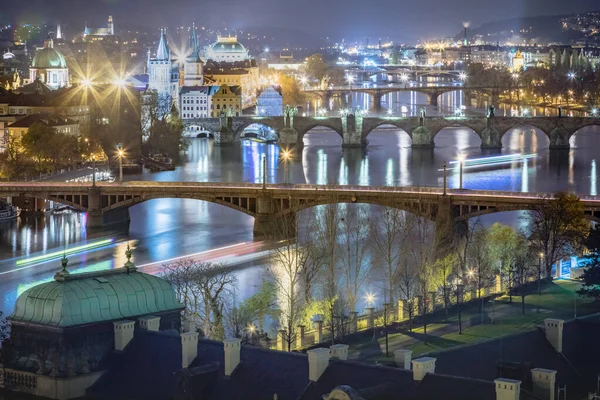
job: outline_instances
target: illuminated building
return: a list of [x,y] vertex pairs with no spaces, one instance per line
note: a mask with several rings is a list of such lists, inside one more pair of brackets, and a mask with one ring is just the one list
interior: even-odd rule
[[172,73],[173,65],[170,51],[167,45],[166,33],[165,29],[161,29],[161,35],[155,58],[151,58],[150,51],[148,52],[147,69],[149,77],[148,86],[148,90],[157,92],[159,105],[159,113],[165,115],[170,112],[174,92],[172,89]]
[[282,97],[281,93],[272,86],[267,86],[257,97],[257,114],[260,116],[283,116],[283,106]]
[[80,135],[80,126],[78,121],[60,115],[38,114],[33,114],[12,123],[7,128],[9,137],[15,138],[19,143],[20,140],[33,124],[41,124],[45,126],[50,127],[58,133],[65,134],[76,137]]
[[243,45],[237,41],[237,36],[232,36],[226,37],[222,36],[218,36],[216,42],[206,48],[204,55],[206,59],[215,61],[216,62],[233,62],[249,60],[250,58],[248,50]]
[[91,28],[86,25],[82,37],[83,41],[90,42],[104,41],[106,40],[118,42],[118,38],[116,37],[114,28],[114,24],[112,16],[108,16],[107,26],[103,28]]
[[241,88],[238,86],[230,86],[226,84],[220,86],[217,92],[212,95],[211,113],[213,118],[219,117],[222,112],[226,114],[230,113],[234,116],[240,116],[242,112],[242,97]]
[[523,69],[524,65],[524,58],[520,50],[517,50],[517,51],[513,57],[512,62],[512,70],[516,72],[516,71],[520,71]]
[[58,50],[54,49],[53,40],[49,38],[44,41],[44,48],[37,51],[30,68],[30,81],[39,80],[54,90],[64,87],[70,86],[69,76],[69,72],[65,58]]
[[181,119],[186,120],[211,117],[212,96],[219,90],[219,87],[213,86],[185,86],[181,88],[179,99],[180,97],[180,105],[179,107]]

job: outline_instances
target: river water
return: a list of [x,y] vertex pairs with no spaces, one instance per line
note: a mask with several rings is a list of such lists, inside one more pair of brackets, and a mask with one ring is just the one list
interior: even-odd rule
[[[537,153],[526,163],[514,163],[493,169],[481,170],[465,170],[464,183],[465,188],[533,192],[551,192],[567,190],[586,195],[597,195],[597,164],[600,160],[600,127],[587,127],[573,136],[570,151],[550,151],[545,134],[527,129],[510,131],[503,139],[504,148],[498,152],[481,151],[479,137],[468,129],[458,128],[446,129],[435,137],[435,149],[411,149],[409,135],[392,127],[382,127],[368,136],[369,144],[366,149],[342,149],[340,137],[333,131],[315,129],[305,136],[303,147],[295,150],[289,164],[280,163],[280,150],[278,146],[246,141],[230,147],[217,147],[211,139],[192,139],[184,164],[174,171],[127,176],[127,180],[182,181],[262,182],[263,174],[261,161],[264,154],[267,158],[266,180],[270,183],[294,183],[404,186],[442,186],[442,174],[439,170],[444,161],[456,160],[459,155],[470,159],[496,154]],[[60,254],[63,248],[110,239],[111,243],[101,248],[82,252],[69,258],[70,271],[87,271],[111,268],[122,265],[127,241],[135,248],[134,257],[136,264],[140,265],[225,247],[223,251],[232,261],[241,263],[241,268],[237,270],[239,299],[243,299],[253,293],[261,282],[263,258],[237,258],[236,247],[227,247],[253,241],[253,218],[226,207],[201,201],[180,199],[156,199],[132,207],[130,228],[112,227],[102,232],[88,232],[85,228],[85,215],[74,213],[36,217],[23,217],[0,225],[0,310],[7,314],[12,312],[17,295],[30,286],[50,279],[60,267],[59,255],[50,261],[22,264],[25,258],[56,252]],[[488,224],[497,221],[520,226],[519,211],[489,215],[482,220]],[[415,98],[420,94],[399,93],[399,103],[406,103],[416,110],[425,102]],[[449,171],[449,187],[458,187],[459,179],[457,171]],[[447,108],[451,109],[464,103],[460,92],[455,100],[449,99]],[[444,111],[428,107],[429,116]],[[474,114],[483,110],[468,110]],[[356,101],[364,101],[365,95]]]

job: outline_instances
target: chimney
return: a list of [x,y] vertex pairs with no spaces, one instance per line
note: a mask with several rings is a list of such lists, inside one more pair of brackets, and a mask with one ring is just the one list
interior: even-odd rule
[[309,370],[309,381],[317,382],[320,377],[326,369],[329,363],[329,349],[325,348],[318,348],[307,351],[308,356]]
[[422,357],[412,361],[413,369],[413,381],[420,381],[424,378],[427,373],[435,373],[435,365],[436,359],[431,357]]
[[122,352],[132,339],[133,339],[135,322],[133,321],[124,320],[122,321],[113,322],[114,331],[115,349]]
[[519,400],[520,396],[520,389],[521,381],[504,378],[500,378],[495,380],[494,380],[496,391],[496,400]]
[[224,339],[224,354],[225,360],[224,365],[225,375],[230,377],[232,373],[240,363],[241,339],[237,338],[231,339]]
[[555,400],[555,384],[556,380],[555,378],[557,371],[539,368],[531,369],[533,385],[533,393],[538,397],[543,400]]
[[562,348],[563,330],[564,320],[556,319],[545,319],[545,332],[546,338],[555,349],[558,353],[562,353]]
[[182,352],[182,367],[187,368],[193,361],[196,358],[197,354],[198,339],[199,335],[197,332],[187,332],[179,334],[181,338]]
[[330,346],[330,351],[331,357],[332,359],[347,360],[348,356],[348,350],[349,346],[344,344],[335,344]]
[[411,369],[412,352],[411,350],[403,349],[398,349],[394,351],[395,362],[397,367],[409,370]]
[[151,331],[159,331],[160,325],[160,319],[162,318],[155,316],[145,316],[147,317],[143,317],[139,318],[139,324],[141,329]]

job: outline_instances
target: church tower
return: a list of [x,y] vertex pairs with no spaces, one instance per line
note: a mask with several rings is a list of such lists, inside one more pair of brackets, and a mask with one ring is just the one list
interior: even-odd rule
[[199,55],[200,50],[199,47],[195,24],[193,24],[191,28],[189,41],[188,42],[190,54],[186,59],[184,64],[183,79],[183,86],[189,87],[192,86],[203,86],[203,72],[204,64]]
[[114,30],[114,26],[113,19],[112,15],[109,15],[108,19],[108,23],[107,28],[109,36],[110,35],[115,35]]
[[172,63],[169,49],[168,49],[165,29],[161,28],[161,35],[155,58],[148,58],[148,63],[147,67],[149,78],[149,83],[148,90],[152,90],[158,92],[159,104],[159,112],[167,114],[170,110],[172,96],[170,88],[171,84],[171,75]]

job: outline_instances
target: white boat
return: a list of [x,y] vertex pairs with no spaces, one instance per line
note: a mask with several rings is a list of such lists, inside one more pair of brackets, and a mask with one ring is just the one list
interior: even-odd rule
[[18,217],[20,212],[17,208],[9,204],[4,203],[0,202],[0,222],[14,219]]

